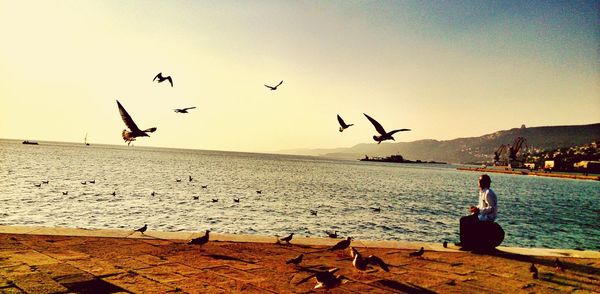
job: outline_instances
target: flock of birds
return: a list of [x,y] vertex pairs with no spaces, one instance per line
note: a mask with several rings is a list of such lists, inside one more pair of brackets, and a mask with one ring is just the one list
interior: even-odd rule
[[[125,129],[122,132],[122,137],[124,141],[128,143],[128,147],[137,137],[149,137],[149,133],[155,132],[158,128],[154,127],[142,130],[138,127],[125,109],[117,99],[118,108],[122,119],[129,130]],[[406,128],[393,130],[389,132],[385,131],[381,124],[368,115],[363,113],[370,122],[372,123],[379,135],[374,135],[373,138],[379,144],[386,140],[395,140],[393,136],[395,133],[405,131],[412,131]],[[167,80],[170,84],[173,88],[173,80],[171,76],[163,76],[161,71],[152,80],[161,83]],[[340,115],[338,113],[337,118],[340,126],[338,131],[342,132],[354,124],[346,124]],[[175,113],[188,113],[188,110],[194,109],[197,107],[188,107],[182,108],[174,109]],[[272,91],[277,90],[283,83],[282,79],[277,85],[273,86],[265,84],[263,85]]]

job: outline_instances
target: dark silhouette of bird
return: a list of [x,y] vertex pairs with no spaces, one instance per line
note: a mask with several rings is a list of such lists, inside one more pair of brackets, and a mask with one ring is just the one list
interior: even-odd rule
[[556,271],[560,271],[561,272],[565,270],[565,267],[563,263],[557,258],[556,257],[554,264],[555,265],[555,269]]
[[127,142],[129,147],[131,142],[136,140],[136,137],[149,137],[148,133],[155,132],[158,128],[154,127],[144,130],[140,130],[131,117],[117,99],[118,107],[121,117],[129,131],[125,128],[122,132],[122,137],[126,143]]
[[44,180],[40,183],[45,184],[49,184],[49,180]]
[[37,187],[41,187],[42,184],[40,183],[36,183],[38,184],[34,183],[34,186]]
[[318,212],[315,210],[310,210],[311,215],[317,216]]
[[350,244],[352,239],[351,237],[347,237],[347,239],[341,241],[336,244],[327,250],[331,251],[344,249],[348,248]]
[[443,242],[443,247],[446,248],[447,248],[448,244],[448,242],[446,241]]
[[212,201],[213,203],[218,202],[218,199],[213,198]]
[[363,258],[361,254],[354,248],[352,248],[354,257],[353,261],[353,265],[357,270],[364,271],[368,269],[370,265],[374,265],[378,266],[382,269],[387,272],[389,272],[389,268],[385,262],[380,258],[376,256],[372,255],[366,258]]
[[138,229],[134,230],[134,232],[140,232],[141,234],[145,234],[144,233],[147,229],[147,224],[144,225],[144,226]]
[[409,256],[418,257],[422,256],[424,253],[424,247],[422,247],[417,251],[409,253]]
[[533,279],[537,279],[539,278],[538,275],[538,270],[535,266],[533,262],[528,270],[532,273],[532,277]]
[[262,190],[257,190],[256,193],[258,194],[262,194]]
[[190,174],[189,178],[189,182],[191,182],[193,179]]
[[337,114],[337,119],[340,125],[339,132],[343,132],[343,131],[351,126],[353,126],[353,124],[346,124],[342,118],[338,115]]
[[201,185],[202,190],[203,189],[207,189],[207,186],[209,185]]
[[88,182],[92,184],[95,184],[95,180],[89,180]]
[[88,183],[86,181],[82,181],[81,183],[82,185],[86,185]]
[[338,286],[348,281],[346,277],[342,275],[334,275],[334,273],[340,269],[334,268],[329,270],[317,272],[315,275],[315,279],[317,280],[317,284],[314,288],[316,289],[321,288],[333,288]]
[[180,178],[176,178],[175,182],[176,181],[177,182],[181,182],[181,179]]
[[297,265],[301,263],[303,259],[304,254],[301,254],[296,257],[287,261],[286,264],[292,264]]
[[379,144],[383,141],[388,140],[395,140],[392,135],[396,133],[396,132],[405,131],[410,131],[410,129],[399,129],[388,132],[386,132],[384,128],[375,120],[368,115],[364,113],[363,113],[371,123],[372,123],[376,130],[380,135],[380,136],[373,135],[373,139]]
[[63,195],[68,195],[68,191],[64,191],[66,192],[62,192]]
[[198,200],[199,198],[199,196],[193,196],[194,201],[195,200]]
[[240,201],[240,199],[239,198],[235,198],[232,200],[236,203],[239,203]]
[[293,237],[294,233],[292,233],[288,236],[280,239],[278,240],[283,241],[287,243],[288,244],[289,244]]
[[188,110],[197,108],[195,107],[186,107],[188,108],[174,109],[175,114],[176,113],[188,113]]
[[275,86],[270,86],[265,84],[264,86],[268,88],[273,91],[273,90],[277,90],[277,89],[283,82],[283,80],[279,82],[280,83]]
[[378,213],[381,212],[381,208],[379,207],[373,207],[371,208],[373,211],[374,212]]
[[113,191],[112,196],[116,196],[116,191]]
[[338,238],[338,234],[336,233],[339,231],[334,231],[333,233],[329,231],[325,231],[325,232],[328,236],[330,238]]
[[209,230],[206,230],[205,233],[205,235],[201,237],[195,238],[188,242],[188,244],[195,245],[201,245],[206,244],[209,240]]
[[153,192],[155,191],[151,192],[151,196],[155,196],[155,192]]
[[162,72],[160,72],[154,77],[153,81],[157,80],[158,78],[158,83],[161,83],[165,81],[166,80],[168,80],[171,85],[172,88],[173,86],[173,82],[171,76],[162,77]]

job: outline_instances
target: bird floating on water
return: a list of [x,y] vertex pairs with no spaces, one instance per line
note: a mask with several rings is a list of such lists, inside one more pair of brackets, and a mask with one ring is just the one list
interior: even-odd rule
[[112,196],[116,196],[116,191],[113,191]]
[[195,200],[198,200],[199,198],[199,196],[193,196],[194,201]]
[[122,137],[124,141],[128,143],[128,147],[131,143],[131,142],[136,140],[136,137],[149,137],[148,133],[156,131],[158,129],[155,127],[149,128],[145,130],[140,130],[131,117],[117,99],[118,108],[122,119],[129,131],[128,132],[125,128],[122,132]]
[[258,194],[262,194],[262,190],[257,190],[256,193]]
[[144,233],[147,229],[147,224],[144,225],[144,226],[138,229],[134,230],[134,232],[140,232],[141,234],[145,234]]
[[270,86],[265,84],[264,86],[268,88],[273,91],[273,90],[277,90],[277,89],[283,82],[283,80],[279,82],[280,83],[275,86]]
[[195,238],[188,242],[188,244],[195,245],[201,245],[206,244],[209,240],[209,230],[206,230],[205,233],[205,235],[201,237]]
[[338,238],[338,234],[336,233],[339,231],[334,231],[333,233],[328,231],[325,231],[325,232],[328,236],[330,238],[336,238],[336,239]]
[[213,198],[212,201],[213,203],[218,202],[218,199]]
[[95,184],[96,181],[94,180],[96,179],[88,181],[89,183],[94,184]]
[[175,182],[176,181],[177,182],[181,182],[181,179],[180,178],[176,178]]
[[34,186],[37,187],[41,187],[42,184],[40,183],[36,183],[38,184],[34,183]]
[[373,207],[371,208],[373,211],[374,212],[378,213],[381,212],[381,208],[379,207]]
[[188,113],[188,110],[197,108],[195,107],[186,107],[188,108],[174,109],[175,114],[176,113]]
[[240,199],[238,198],[233,198],[233,200],[235,203],[239,203],[240,201]]
[[311,215],[317,216],[318,212],[319,211],[314,210],[310,210]]
[[86,181],[82,181],[81,183],[82,185],[86,185],[88,183]]
[[386,132],[384,128],[374,119],[368,115],[364,113],[363,113],[371,123],[372,123],[376,130],[380,135],[380,136],[373,135],[373,139],[379,144],[383,141],[388,140],[395,140],[392,135],[396,133],[396,132],[405,131],[410,131],[410,129],[399,129],[388,132]]
[[169,76],[163,77],[162,72],[160,72],[154,77],[153,81],[157,80],[158,78],[158,83],[161,83],[165,81],[166,79],[171,85],[172,88],[173,86],[173,82],[171,76]]
[[207,189],[207,186],[209,185],[201,185],[202,190],[203,189]]
[[151,196],[155,196],[155,192],[153,192],[155,191],[151,192]]
[[62,192],[63,195],[68,195],[68,191],[64,191],[66,192]]
[[190,183],[193,179],[191,175],[189,177],[189,181]]
[[343,132],[343,131],[351,126],[353,126],[353,124],[346,124],[342,118],[338,115],[337,114],[337,119],[340,125],[339,132]]
[[49,180],[44,180],[40,183],[45,184],[49,184]]
[[422,256],[424,253],[424,247],[422,247],[417,251],[409,253],[409,256],[418,257]]

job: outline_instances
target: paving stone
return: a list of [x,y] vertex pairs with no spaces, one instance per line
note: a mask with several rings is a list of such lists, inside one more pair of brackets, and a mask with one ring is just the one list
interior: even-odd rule
[[70,260],[64,261],[67,263],[79,269],[87,272],[96,276],[101,276],[112,275],[125,272],[121,269],[118,269],[108,262],[106,261],[95,258],[87,258],[89,259]]
[[126,273],[103,278],[102,280],[126,290],[136,293],[164,293],[168,291],[173,291],[177,287],[168,286],[146,278],[138,274],[134,273]]
[[37,267],[38,271],[43,273],[47,275],[53,279],[57,279],[64,276],[69,276],[73,275],[86,274],[91,276],[92,275],[75,267],[69,264],[65,263],[56,263],[58,264],[41,265]]
[[19,288],[28,293],[65,293],[70,290],[56,282],[49,277],[41,273],[33,273],[35,274],[22,275],[15,277],[14,284]]
[[26,250],[28,251],[21,251],[11,257],[31,266],[35,265],[54,264],[58,262],[56,259],[54,259],[36,251],[30,250]]
[[89,258],[89,255],[86,254],[81,252],[70,250],[61,250],[54,249],[43,252],[47,255],[55,259],[60,260],[69,260],[82,259]]

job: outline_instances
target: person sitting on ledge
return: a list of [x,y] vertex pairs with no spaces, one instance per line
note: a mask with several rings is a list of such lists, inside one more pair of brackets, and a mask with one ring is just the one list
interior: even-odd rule
[[481,247],[486,244],[491,243],[486,240],[479,240],[487,236],[493,236],[497,234],[496,232],[487,232],[481,230],[492,230],[496,228],[483,223],[492,223],[496,220],[498,208],[497,207],[497,197],[493,190],[490,188],[491,180],[489,176],[484,174],[479,177],[479,202],[477,206],[471,206],[470,209],[471,215],[460,218],[460,242],[455,245],[467,248]]

